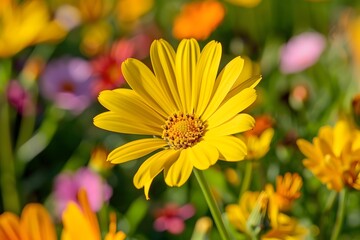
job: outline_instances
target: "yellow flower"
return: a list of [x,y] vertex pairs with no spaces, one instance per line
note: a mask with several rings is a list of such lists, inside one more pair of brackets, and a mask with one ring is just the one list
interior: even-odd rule
[[77,6],[81,14],[82,20],[84,22],[90,23],[91,22],[95,22],[103,18],[108,15],[114,6],[112,1],[104,0],[77,0]]
[[20,218],[16,215],[10,212],[6,212],[0,215],[0,240],[5,240],[56,240],[56,235],[55,228],[50,216],[47,211],[42,205],[34,203],[30,203],[25,206],[23,210]]
[[238,6],[251,8],[256,6],[262,1],[260,0],[225,0],[230,3]]
[[267,210],[268,196],[265,192],[259,193],[261,192],[255,192],[245,191],[241,197],[239,204],[230,204],[226,206],[225,210],[228,218],[231,224],[238,230],[251,236],[255,228],[261,226],[265,221],[265,214]]
[[125,25],[134,22],[143,15],[147,13],[153,6],[154,1],[152,0],[118,0],[117,6],[116,9],[117,13],[116,15],[120,23]]
[[242,196],[238,204],[231,204],[226,207],[226,213],[230,223],[238,230],[250,236],[264,240],[277,239],[287,239],[291,240],[302,239],[309,233],[303,226],[301,226],[295,218],[292,218],[283,213],[279,212],[276,205],[274,205],[272,195],[267,192],[251,192],[247,191]]
[[175,19],[173,29],[173,33],[174,37],[178,39],[189,38],[194,38],[200,40],[205,40],[217,27],[222,21],[225,15],[225,8],[220,2],[212,0],[207,0],[209,1],[204,1],[189,3],[184,6],[181,12]]
[[92,150],[91,157],[89,163],[90,168],[91,168],[98,172],[104,172],[109,169],[111,169],[114,165],[106,161],[108,154],[108,153],[105,148],[101,146],[97,146]]
[[[83,189],[81,189],[78,194],[78,198],[80,206],[74,202],[70,202],[64,212],[62,218],[63,226],[64,226],[61,237],[61,240],[76,240],[80,239],[93,240],[101,240],[101,234],[98,221],[95,213],[92,211],[87,198],[86,191]],[[126,236],[122,231],[116,232],[116,217],[113,213],[110,217],[110,221],[109,232],[105,235],[105,240],[122,240],[126,238]]]
[[262,236],[261,235],[261,240],[277,240],[275,239],[284,240],[301,240],[306,239],[306,235],[310,234],[309,233],[309,229],[308,231],[304,226],[300,225],[296,219],[288,216],[286,214],[280,213],[279,213],[276,219],[276,226],[278,227],[274,227]]
[[313,144],[305,140],[301,139],[297,140],[297,144],[301,152],[307,157],[302,163],[322,182],[327,185],[328,189],[333,189],[337,191],[341,191],[345,185],[355,189],[360,190],[360,131],[356,129],[346,121],[341,120],[336,123],[334,128],[327,126],[320,128],[318,136],[313,139]]
[[272,124],[272,120],[266,115],[255,118],[255,127],[251,130],[244,133],[244,136],[240,136],[246,144],[248,149],[248,153],[245,159],[259,159],[263,157],[268,152],[270,148],[270,144],[274,134],[274,130],[275,129],[271,128]]
[[207,44],[201,52],[196,39],[185,39],[180,42],[176,52],[165,40],[157,40],[153,42],[150,52],[151,60],[154,73],[144,64],[135,59],[128,59],[122,65],[122,72],[129,85],[134,90],[126,89],[107,90],[100,93],[99,102],[110,111],[98,115],[94,119],[94,124],[98,127],[111,131],[130,134],[150,135],[150,137],[130,142],[112,151],[107,158],[113,163],[122,163],[139,158],[159,150],[142,164],[134,177],[134,185],[138,188],[144,188],[147,199],[150,186],[154,178],[163,170],[166,184],[170,186],[182,186],[191,175],[193,168],[204,170],[216,163],[218,159],[228,161],[238,161],[244,159],[247,151],[243,141],[232,135],[252,128],[255,120],[249,115],[241,112],[255,101],[256,95],[254,88],[260,80],[259,75],[246,80],[238,80],[243,68],[243,61],[242,57],[237,57],[227,64],[217,78],[217,74],[221,56],[221,45],[214,41]]
[[0,57],[11,57],[25,48],[31,45],[37,44],[39,43],[58,40],[64,37],[66,33],[65,29],[61,26],[59,22],[50,20],[50,14],[48,11],[47,7],[43,1],[33,0],[29,0],[22,3],[18,4],[11,0],[7,1],[1,1],[0,6]]

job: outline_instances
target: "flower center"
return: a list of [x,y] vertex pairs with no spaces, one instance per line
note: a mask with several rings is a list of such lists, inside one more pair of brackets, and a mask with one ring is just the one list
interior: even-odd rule
[[175,113],[173,116],[171,116],[166,120],[165,125],[162,126],[163,130],[162,138],[167,141],[170,147],[176,149],[176,150],[181,149],[185,149],[193,146],[198,142],[199,142],[205,131],[205,126],[201,120],[196,117],[192,114]]

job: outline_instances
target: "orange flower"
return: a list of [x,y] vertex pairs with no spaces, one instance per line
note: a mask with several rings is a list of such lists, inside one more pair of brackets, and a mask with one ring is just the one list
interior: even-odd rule
[[259,137],[265,130],[271,128],[273,124],[273,121],[271,117],[267,115],[263,115],[261,116],[255,117],[255,125],[253,129],[245,132],[245,136],[251,136],[249,135],[257,136]]
[[173,29],[173,33],[174,37],[178,39],[189,38],[194,38],[198,40],[204,40],[208,38],[211,33],[215,30],[222,21],[224,17],[225,13],[225,8],[221,3],[214,0],[208,0],[199,2],[189,3],[184,6],[181,12],[175,19]]
[[276,181],[276,192],[274,192],[273,187],[274,186],[270,185],[270,184],[266,186],[266,190],[269,195],[273,196],[273,199],[274,203],[280,211],[285,211],[290,210],[294,201],[294,200],[298,199],[301,195],[300,190],[303,184],[302,179],[299,174],[295,173],[293,174],[288,172],[283,176],[277,176]]
[[22,240],[26,239],[47,240],[56,240],[56,236],[55,227],[49,214],[45,208],[40,204],[34,203],[30,203],[24,207],[20,218],[16,215],[10,212],[6,212],[0,215],[0,240]]

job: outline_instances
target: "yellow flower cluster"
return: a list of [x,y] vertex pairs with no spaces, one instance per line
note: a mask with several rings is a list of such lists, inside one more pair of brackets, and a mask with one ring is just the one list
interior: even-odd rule
[[312,143],[309,142],[303,139],[298,139],[297,144],[301,151],[306,157],[302,163],[323,183],[326,184],[328,188],[339,192],[346,186],[360,191],[360,131],[353,126],[348,122],[344,120],[339,120],[334,127],[326,126],[320,128],[318,136],[314,138]]
[[294,201],[300,197],[300,190],[302,186],[302,178],[296,173],[295,174],[287,173],[283,176],[278,176],[276,183],[276,191],[271,184],[266,185],[265,190],[261,192],[254,192],[248,191],[243,194],[238,204],[231,204],[226,207],[226,214],[231,224],[239,231],[253,237],[258,237],[261,235],[260,239],[283,239],[284,236],[289,237],[292,239],[302,239],[307,234],[307,230],[299,224],[297,220],[285,214],[284,211],[290,210]]
[[16,1],[10,0],[8,1],[1,1],[0,6],[0,58],[9,57],[19,52],[29,46],[39,43],[59,40],[66,35],[66,31],[58,21],[51,20],[49,11],[46,5],[43,1],[31,0],[25,1],[21,4],[17,4]]

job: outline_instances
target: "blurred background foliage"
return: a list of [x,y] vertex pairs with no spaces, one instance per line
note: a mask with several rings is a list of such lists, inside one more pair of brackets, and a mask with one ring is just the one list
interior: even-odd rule
[[[55,179],[65,172],[74,172],[86,166],[98,174],[112,188],[112,195],[98,211],[100,227],[107,228],[109,211],[115,211],[118,216],[118,228],[125,232],[129,239],[189,239],[197,234],[196,223],[204,216],[211,216],[196,182],[193,178],[180,188],[167,188],[160,176],[156,178],[150,191],[151,201],[146,201],[142,191],[133,186],[132,179],[142,160],[119,165],[105,166],[106,153],[135,137],[103,131],[93,126],[92,121],[93,117],[104,110],[96,100],[99,90],[127,86],[120,74],[120,63],[128,57],[135,57],[150,65],[149,50],[152,39],[164,38],[176,47],[179,41],[174,32],[176,20],[187,5],[195,1],[175,0],[49,0],[27,10],[32,1],[5,1],[0,4],[0,38],[1,172],[0,212],[11,211],[19,214],[24,205],[30,202],[43,203],[54,217],[60,233],[61,224],[56,213]],[[349,0],[288,0],[234,1],[219,0],[224,12],[216,12],[213,18],[208,19],[202,24],[195,24],[199,20],[190,15],[185,16],[195,23],[190,28],[206,35],[199,40],[201,47],[211,40],[220,41],[223,50],[222,67],[231,59],[238,55],[250,57],[255,69],[260,69],[262,80],[257,88],[258,98],[250,110],[253,116],[269,116],[274,133],[267,154],[257,159],[231,163],[222,162],[204,171],[222,209],[229,204],[238,202],[240,189],[244,181],[248,164],[253,171],[247,189],[253,191],[263,190],[266,183],[275,183],[277,176],[288,172],[299,173],[303,179],[301,195],[292,208],[290,215],[296,217],[309,231],[308,239],[329,239],[336,218],[337,202],[336,194],[319,181],[302,163],[304,157],[296,145],[296,139],[301,138],[311,141],[317,134],[320,127],[333,124],[341,117],[359,123],[359,104],[355,97],[359,93],[360,39],[360,2]],[[158,209],[164,209],[169,202],[181,206],[191,204],[196,212],[185,220],[185,228],[179,233],[154,228],[153,224],[159,216]],[[360,191],[350,191],[347,198],[346,213],[340,239],[356,239],[360,237]],[[89,86],[61,85],[61,90],[52,89],[45,82],[54,79],[70,81],[72,71],[84,75]],[[302,36],[291,52],[295,59],[285,60],[285,50],[295,38]],[[82,69],[71,70],[70,58],[84,61]],[[205,232],[208,239],[219,239],[215,227]],[[206,16],[212,12],[206,8],[194,10],[199,17],[203,10]],[[8,4],[18,5],[12,9],[24,7],[21,11],[14,10],[10,15]],[[304,33],[316,34],[315,42],[304,37]],[[51,63],[65,59],[62,63],[49,70]],[[60,96],[61,91],[68,91],[69,95]],[[105,151],[105,157],[95,151]],[[235,175],[231,175],[229,169],[235,170]],[[219,16],[218,22],[210,22]],[[70,64],[62,69],[61,64]],[[213,25],[211,29],[202,29]]]

